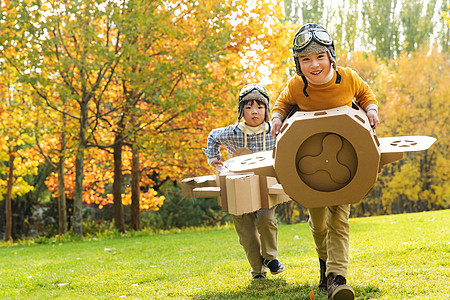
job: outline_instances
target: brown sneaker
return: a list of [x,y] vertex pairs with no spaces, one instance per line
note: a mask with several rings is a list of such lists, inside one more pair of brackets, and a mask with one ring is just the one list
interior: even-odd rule
[[320,277],[319,286],[319,290],[323,291],[327,291],[327,279],[325,273],[326,275],[326,262],[321,259],[319,259],[320,267]]
[[343,276],[339,275],[335,276],[333,273],[329,273],[327,277],[327,281],[328,299],[331,300],[353,300],[355,296],[354,291],[350,286],[346,285],[346,280]]

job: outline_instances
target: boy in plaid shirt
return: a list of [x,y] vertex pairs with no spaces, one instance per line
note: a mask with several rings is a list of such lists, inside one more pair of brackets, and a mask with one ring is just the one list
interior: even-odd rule
[[[275,145],[275,138],[270,134],[269,113],[269,95],[265,87],[260,84],[249,84],[242,88],[239,95],[238,122],[229,126],[211,130],[207,140],[207,148],[203,149],[210,165],[217,169],[223,166],[219,149],[220,145],[224,145],[231,156],[236,150],[244,148],[248,149],[252,152],[271,150]],[[268,267],[272,274],[282,273],[286,268],[277,260],[277,238],[278,226],[274,214],[275,207],[268,209],[263,209],[243,215],[232,215],[235,229],[239,237],[239,242],[243,247],[250,265],[253,279],[266,279]],[[243,117],[244,121],[240,122]]]

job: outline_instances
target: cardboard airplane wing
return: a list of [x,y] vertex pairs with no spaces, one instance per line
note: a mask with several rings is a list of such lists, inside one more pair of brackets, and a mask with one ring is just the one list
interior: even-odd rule
[[388,137],[378,138],[380,144],[381,156],[380,167],[386,164],[403,158],[405,152],[410,152],[427,150],[436,140],[435,138],[427,136],[400,136],[396,137]]
[[263,151],[260,152],[234,157],[224,162],[224,165],[232,172],[238,173],[247,172],[253,172],[257,175],[266,176],[276,177],[276,175],[273,165],[274,167],[273,151]]
[[426,136],[400,136],[398,137],[389,137],[379,138],[381,153],[401,152],[405,152],[420,151],[427,150],[437,139],[432,137]]

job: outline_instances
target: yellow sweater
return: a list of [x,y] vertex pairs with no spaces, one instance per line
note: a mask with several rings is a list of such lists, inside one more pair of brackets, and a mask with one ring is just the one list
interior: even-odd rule
[[337,75],[335,71],[332,80],[325,84],[319,85],[314,85],[308,82],[307,91],[309,97],[306,97],[303,92],[304,84],[302,78],[296,74],[289,79],[286,86],[277,99],[274,107],[271,113],[280,113],[285,118],[296,104],[301,110],[308,111],[312,111],[335,108],[346,105],[351,106],[353,98],[365,110],[369,104],[373,104],[377,105],[378,103],[373,92],[367,83],[360,78],[356,72],[349,68],[338,67],[338,71],[341,76],[341,81],[339,84],[335,83]]

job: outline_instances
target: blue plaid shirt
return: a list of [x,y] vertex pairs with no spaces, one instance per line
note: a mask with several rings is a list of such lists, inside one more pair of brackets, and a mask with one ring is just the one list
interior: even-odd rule
[[268,126],[265,127],[265,136],[266,134],[265,143],[266,143],[265,148],[263,147],[264,137],[262,132],[256,134],[252,132],[247,132],[247,145],[245,146],[245,141],[244,132],[234,124],[229,126],[215,129],[211,131],[207,139],[207,148],[202,149],[209,160],[216,158],[217,160],[221,160],[221,155],[218,147],[221,145],[225,146],[230,155],[237,149],[245,147],[253,152],[253,153],[265,150],[272,150],[275,145],[276,141],[268,129]]

